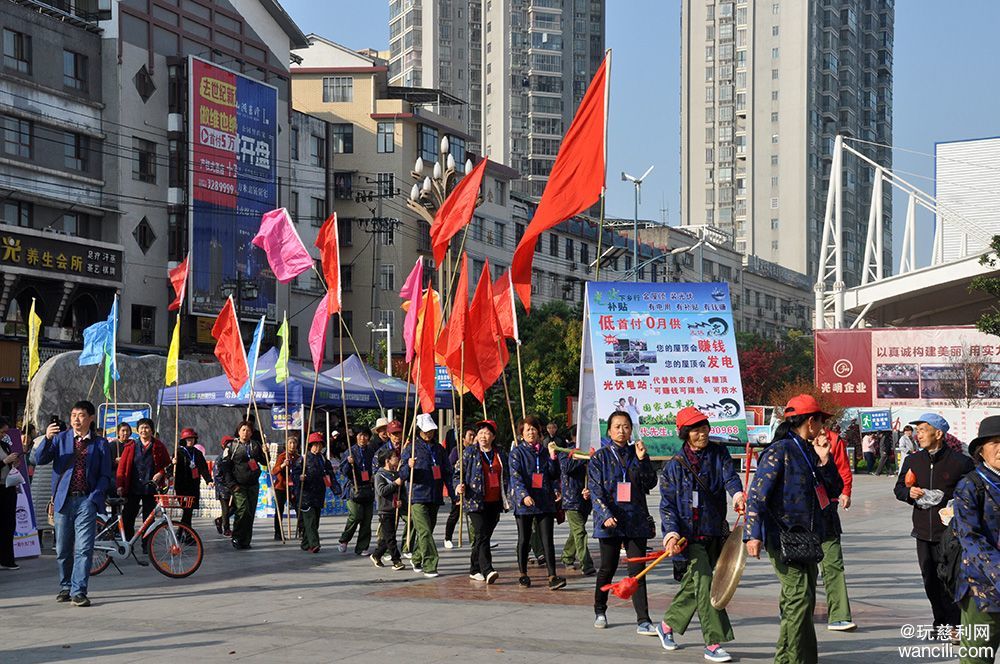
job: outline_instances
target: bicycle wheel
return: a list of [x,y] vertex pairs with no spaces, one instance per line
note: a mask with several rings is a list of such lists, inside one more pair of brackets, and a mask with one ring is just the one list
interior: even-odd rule
[[203,547],[201,539],[195,530],[183,524],[173,524],[176,529],[176,545],[168,524],[164,522],[157,526],[149,536],[148,555],[154,567],[161,573],[172,578],[184,578],[194,573],[201,564],[203,557]]
[[108,551],[117,547],[114,537],[116,530],[112,527],[108,527],[105,521],[102,517],[98,516],[96,520],[95,540],[90,573],[91,576],[97,575],[104,571],[111,564],[111,558]]

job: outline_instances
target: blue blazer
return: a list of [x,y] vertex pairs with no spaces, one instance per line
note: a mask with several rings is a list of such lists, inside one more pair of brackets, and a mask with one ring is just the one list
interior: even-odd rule
[[[560,475],[559,459],[551,459],[547,447],[542,444],[536,453],[532,445],[522,442],[510,450],[508,466],[510,481],[510,493],[513,499],[515,516],[527,516],[555,514],[557,510],[555,496]],[[542,488],[532,488],[532,477],[536,471],[542,476]],[[533,499],[534,505],[530,507],[524,504],[524,498],[529,496]]]
[[[689,539],[696,537],[723,537],[728,531],[728,495],[733,496],[743,491],[742,483],[736,472],[732,458],[727,448],[711,442],[701,453],[701,461],[698,474],[710,490],[708,496],[693,475],[678,458],[685,450],[679,450],[674,458],[665,464],[661,473],[660,486],[660,515],[663,534],[674,532]],[[696,528],[694,518],[693,493],[699,491],[699,517]]]
[[[445,448],[435,442],[429,443],[419,438],[415,444],[414,469],[409,468],[409,460],[414,447],[412,443],[404,446],[399,472],[405,482],[413,482],[412,504],[429,504],[440,505],[444,504],[443,489],[445,485],[452,486],[452,467]],[[433,479],[433,466],[439,467],[440,479]]]
[[[55,510],[62,511],[70,486],[74,461],[74,433],[71,428],[59,433],[50,440],[44,439],[35,452],[35,465],[53,464],[52,489]],[[89,498],[96,505],[98,513],[104,513],[106,494],[114,484],[110,449],[106,440],[91,434],[87,458],[87,479],[90,490]]]
[[[588,474],[593,510],[593,537],[598,538],[624,537],[642,539],[647,539],[655,536],[655,526],[648,512],[647,495],[657,485],[657,477],[648,454],[640,461],[636,456],[634,445],[628,445],[619,451],[612,443],[594,453],[589,463]],[[631,483],[630,502],[617,502],[617,486],[623,479]],[[613,516],[618,522],[614,528],[606,528],[603,523]]]
[[[971,596],[980,612],[1000,613],[1000,550],[996,547],[1000,537],[1000,477],[988,468],[981,462],[977,469],[959,481],[954,493],[954,525],[962,550],[960,573],[954,597],[960,602],[967,594]],[[982,488],[977,490],[977,482]]]

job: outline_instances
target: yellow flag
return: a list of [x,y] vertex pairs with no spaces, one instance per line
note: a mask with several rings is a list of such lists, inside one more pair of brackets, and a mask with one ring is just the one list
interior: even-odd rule
[[179,339],[180,314],[177,318],[169,346],[166,364],[165,384],[169,385],[177,383],[178,377]]
[[36,314],[35,307],[35,298],[32,299],[28,320],[28,338],[29,352],[28,381],[30,381],[37,371],[40,365],[39,352],[39,334],[41,326],[41,318]]

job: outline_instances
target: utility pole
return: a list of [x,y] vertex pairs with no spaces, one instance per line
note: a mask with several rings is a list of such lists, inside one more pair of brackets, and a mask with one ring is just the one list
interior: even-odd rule
[[633,256],[632,265],[634,270],[633,281],[638,283],[638,270],[636,267],[638,264],[638,245],[639,241],[638,230],[638,207],[641,197],[640,191],[642,183],[654,168],[652,164],[641,177],[636,178],[622,171],[621,176],[622,181],[631,181],[634,186],[634,207],[633,230]]

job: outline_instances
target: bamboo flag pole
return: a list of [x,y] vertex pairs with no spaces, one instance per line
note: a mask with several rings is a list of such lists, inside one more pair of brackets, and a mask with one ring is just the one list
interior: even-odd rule
[[[516,424],[510,401],[509,389],[505,372],[501,372],[501,377],[504,390],[506,405],[507,403],[507,409],[511,420],[512,432],[516,432]],[[502,357],[502,350],[501,345],[503,342],[502,338],[497,340],[498,348],[498,352],[500,352]]]
[[[386,410],[383,406],[377,392],[374,388],[374,384],[369,373],[367,364],[362,361],[362,367],[366,378],[373,388],[373,393],[381,415],[385,417]],[[354,339],[349,327],[344,324],[343,327],[347,334],[356,355],[361,359],[361,353]],[[391,376],[393,372],[390,365],[386,370],[386,374]]]
[[[284,424],[285,442],[285,484],[286,530],[287,538],[290,540],[292,536],[290,524],[291,506],[290,501],[290,476],[291,462],[288,447],[288,432],[292,419],[289,411],[288,396],[288,385],[289,379],[286,366],[286,374],[284,382],[284,408],[285,420]],[[287,321],[287,311],[283,320]],[[303,452],[305,449],[304,440],[302,446]]]
[[[458,417],[458,425],[455,430],[460,435],[456,435],[456,442],[458,449],[459,479],[459,483],[464,485],[464,465],[463,461],[464,455],[464,398],[460,398],[459,402]],[[458,543],[459,549],[462,545],[463,541],[464,507],[464,489],[463,492],[459,497],[459,504],[460,510],[458,532]],[[464,389],[465,345],[464,339],[461,345],[461,356],[460,365],[461,371],[460,379],[462,382],[459,393]]]
[[[409,479],[407,510],[407,524],[404,541],[405,550],[409,551],[411,542],[412,530],[412,517],[413,479],[413,471],[415,468],[408,469]],[[410,459],[415,463],[415,453],[416,436],[415,425],[418,409],[416,403],[414,407],[413,422],[409,431],[412,436],[411,445],[411,455]],[[416,373],[419,378],[421,358],[418,353],[416,364]],[[405,438],[403,443],[405,446]]]
[[[177,360],[178,365],[176,378],[174,383],[175,389],[175,430],[174,465],[174,485],[176,485],[178,473],[179,433],[179,387],[180,383],[179,378],[179,352]],[[180,311],[178,311],[176,323],[178,336],[179,335],[180,317]]]
[[[348,428],[348,424],[344,367],[343,350],[343,333],[345,326],[343,319],[342,313],[338,313],[338,318],[340,323],[339,346],[341,378],[340,382],[343,420],[345,435],[347,439],[348,453],[348,460],[354,459],[352,449],[350,432]],[[355,491],[358,487],[356,464],[351,463],[352,478],[354,483]],[[362,452],[361,457],[362,464],[364,462],[364,455]]]
[[267,438],[264,432],[261,419],[254,395],[253,385],[251,385],[250,392],[250,397],[259,431],[262,439],[262,449],[264,453],[268,474],[268,484],[270,496],[275,505],[275,512],[278,523],[278,529],[279,533],[282,537],[282,544],[286,542],[282,528],[281,512],[277,509],[276,492],[273,485],[273,481],[270,477],[270,470],[272,466],[270,459]]
[[605,193],[602,188],[602,192],[600,198],[600,208],[598,232],[597,252],[595,276],[595,281],[600,281],[600,272],[602,252],[603,227],[605,212]]
[[[305,438],[307,442],[311,431],[311,427],[313,420],[316,393],[318,384],[319,374],[314,368],[314,379],[310,402],[309,416],[305,423]],[[303,464],[302,473],[300,477],[300,485],[297,512],[301,517],[303,490],[303,483],[305,479],[306,471],[306,463],[307,459],[306,455],[307,447],[303,447]]]

